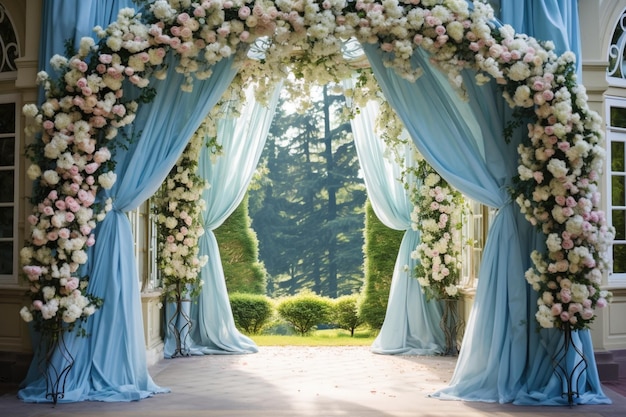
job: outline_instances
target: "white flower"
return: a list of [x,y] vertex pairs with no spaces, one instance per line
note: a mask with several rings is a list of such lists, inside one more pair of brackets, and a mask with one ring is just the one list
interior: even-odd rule
[[35,164],[31,164],[28,169],[26,173],[27,175],[30,180],[34,180],[40,177],[42,173],[40,168],[39,165]]
[[20,315],[25,322],[30,322],[33,320],[33,316],[31,312],[28,308],[24,306],[20,311]]
[[42,179],[48,184],[52,186],[53,186],[59,183],[60,179],[59,175],[56,171],[52,170],[46,170],[43,174]]
[[550,308],[545,305],[539,305],[538,310],[536,314],[536,318],[540,325],[544,328],[554,328],[554,317],[551,312]]
[[117,177],[115,173],[112,171],[110,171],[103,174],[99,175],[98,179],[98,183],[105,189],[110,189],[113,185],[115,182]]
[[549,162],[547,166],[547,170],[556,178],[562,178],[566,176],[568,172],[568,168],[567,167],[565,161],[553,158]]

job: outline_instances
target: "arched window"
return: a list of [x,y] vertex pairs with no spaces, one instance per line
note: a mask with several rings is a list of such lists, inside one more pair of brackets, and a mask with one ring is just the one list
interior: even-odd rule
[[4,5],[0,4],[0,72],[11,72],[16,71],[15,59],[19,57],[19,50],[17,40],[16,33]]

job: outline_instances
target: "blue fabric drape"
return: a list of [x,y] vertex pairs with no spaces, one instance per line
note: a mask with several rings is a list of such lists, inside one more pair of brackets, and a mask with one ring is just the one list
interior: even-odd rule
[[[387,99],[397,111],[419,150],[432,167],[453,186],[474,200],[500,209],[490,229],[485,247],[474,309],[468,321],[455,376],[462,375],[466,378],[473,372],[459,372],[459,369],[470,368],[479,376],[466,384],[472,387],[472,399],[501,399],[509,402],[521,386],[527,341],[525,328],[520,322],[521,317],[527,317],[525,297],[519,297],[527,291],[519,243],[520,239],[515,222],[515,208],[509,199],[505,187],[515,171],[516,164],[506,164],[514,157],[506,154],[506,144],[488,131],[483,132],[468,123],[476,123],[468,104],[459,100],[447,81],[441,74],[429,70],[427,59],[422,53],[415,53],[414,63],[424,66],[424,75],[412,84],[383,66],[377,47],[364,46],[377,79]],[[502,129],[494,131],[497,135]]]
[[[462,102],[452,90],[444,76],[431,67],[423,52],[415,53],[413,64],[424,68],[424,75],[414,83],[408,82],[383,65],[380,50],[368,44],[365,50],[386,98],[400,115],[419,150],[430,164],[451,184],[472,199],[499,209],[490,229],[483,255],[475,301],[468,322],[462,348],[450,386],[434,394],[440,398],[528,404],[564,404],[568,400],[561,397],[561,387],[552,372],[548,344],[535,335],[536,294],[524,281],[524,271],[528,268],[531,249],[540,247],[541,240],[519,213],[519,209],[510,200],[505,188],[517,173],[517,145],[526,132],[518,130],[509,144],[505,143],[502,133],[509,114],[494,83],[476,86],[470,74],[465,74],[470,103]],[[592,354],[590,370],[581,378],[580,403],[601,403],[609,401],[601,391]],[[576,335],[586,352],[592,351],[584,331]],[[534,394],[543,389],[542,397]]]
[[[213,75],[209,79],[195,83],[193,93],[184,93],[179,89],[184,77],[176,73],[174,64],[169,66],[167,79],[163,81],[151,80],[157,94],[154,101],[139,108],[134,125],[127,129],[128,134],[135,134],[135,141],[126,149],[119,148],[115,156],[117,181],[111,190],[100,195],[99,201],[112,197],[114,208],[96,230],[96,243],[89,251],[88,273],[91,277],[87,291],[105,300],[104,306],[87,321],[86,329],[90,337],[75,339],[71,333],[68,338],[70,350],[76,361],[66,383],[64,398],[59,402],[67,402],[87,400],[120,401],[136,400],[166,390],[155,385],[147,371],[137,268],[133,253],[133,238],[128,219],[124,212],[134,209],[154,193],[176,161],[191,136],[207,113],[215,104],[237,73],[232,67],[232,60],[225,60],[214,67]],[[32,371],[18,395],[26,402],[48,402],[45,380]],[[75,7],[86,13],[92,2],[64,2],[70,15]],[[59,24],[53,15],[43,20],[51,24]],[[171,65],[176,58],[171,54],[167,59]],[[63,8],[55,8],[53,13],[63,13]]]
[[[368,195],[377,216],[387,227],[405,231],[399,250],[395,264],[385,318],[382,328],[371,347],[372,352],[384,354],[409,354],[430,355],[442,353],[445,349],[445,337],[439,325],[442,313],[441,304],[435,301],[427,301],[418,281],[412,276],[417,260],[412,258],[411,254],[420,242],[420,233],[412,228],[411,213],[413,208],[403,184],[400,180],[401,168],[395,161],[385,157],[385,143],[375,134],[374,124],[379,105],[371,100],[351,121],[354,140]],[[404,166],[412,164],[413,145],[406,145]]]
[[[278,98],[279,88],[266,107],[255,101],[251,88],[246,92],[247,100],[239,117],[235,118],[226,113],[218,122],[217,138],[222,147],[222,154],[214,158],[207,147],[202,148],[199,162],[198,175],[205,179],[211,186],[202,193],[208,209],[202,214],[205,232],[199,239],[200,255],[208,255],[209,261],[200,271],[202,286],[198,301],[190,306],[190,316],[192,320],[190,354],[203,354],[253,353],[259,350],[253,341],[238,331],[235,325],[228,297],[218,244],[213,231],[221,225],[239,205],[242,201],[261,155],[273,116]],[[175,345],[172,335],[166,335],[165,357],[172,355]]]
[[[560,54],[571,50],[577,57],[581,57],[581,43],[579,29],[578,0],[554,0],[532,1],[528,0],[523,2],[503,2],[500,9],[500,20],[513,26],[518,33],[525,33],[541,40],[550,40],[554,42],[556,52]],[[560,331],[553,329],[543,329],[538,333],[529,328],[529,353],[528,376],[525,384],[515,400],[516,404],[542,404],[557,405],[565,402],[557,396],[562,390],[560,381],[551,371],[552,367],[550,357],[564,339]],[[573,341],[584,354],[588,361],[588,368],[582,376],[576,389],[581,393],[580,403],[611,403],[603,393],[597,371],[590,331],[573,332]],[[529,310],[535,315],[537,294],[533,291],[529,291],[528,304]],[[582,59],[576,60],[578,82],[582,84]],[[534,245],[531,238],[530,247],[526,249],[529,253],[535,248],[544,246],[543,241]],[[568,360],[571,367],[574,354],[569,356]]]

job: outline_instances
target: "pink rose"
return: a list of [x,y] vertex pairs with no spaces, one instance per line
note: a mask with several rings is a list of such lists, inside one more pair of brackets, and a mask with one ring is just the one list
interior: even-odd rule
[[178,23],[183,24],[189,20],[190,18],[189,14],[185,13],[181,13],[177,18]]
[[112,61],[112,55],[108,54],[100,54],[98,60],[103,64],[110,64]]
[[250,16],[251,12],[250,8],[248,6],[244,6],[240,8],[238,12],[238,16],[241,20],[245,20],[246,18]]
[[571,291],[567,288],[562,288],[560,292],[559,291],[560,299],[563,303],[569,303],[571,300]]

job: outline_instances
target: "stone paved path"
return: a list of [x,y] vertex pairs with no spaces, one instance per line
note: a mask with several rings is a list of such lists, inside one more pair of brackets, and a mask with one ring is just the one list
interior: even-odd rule
[[454,370],[455,358],[439,357],[375,355],[367,347],[261,347],[259,353],[250,355],[219,355],[163,360],[150,370],[158,385],[172,389],[170,393],[131,403],[112,403],[90,402],[67,404],[24,404],[11,393],[0,396],[0,417],[37,417],[41,416],[88,417],[211,417],[220,416],[229,417],[346,416],[354,417],[463,416],[534,417],[539,416],[626,417],[626,398],[609,389],[605,390],[615,403],[611,405],[560,407],[533,407],[454,401],[443,401],[428,397],[429,393],[446,386]]

